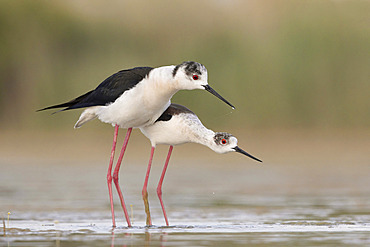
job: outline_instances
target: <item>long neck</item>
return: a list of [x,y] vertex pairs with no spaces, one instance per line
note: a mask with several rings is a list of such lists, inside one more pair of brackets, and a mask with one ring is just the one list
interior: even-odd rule
[[148,87],[146,98],[152,100],[152,103],[158,101],[159,99],[165,101],[169,101],[172,97],[178,90],[176,85],[176,81],[174,79],[172,75],[172,72],[175,66],[165,66],[154,69],[150,72],[152,73],[149,74],[151,82],[152,82]]
[[175,66],[167,66],[153,69],[149,75],[149,79],[146,84],[142,99],[143,108],[148,112],[152,112],[154,113],[146,124],[150,124],[154,122],[169,106],[171,102],[170,101],[172,97],[178,90],[175,85],[175,82],[172,76],[172,71]]
[[191,129],[190,127],[192,133],[189,137],[191,141],[192,142],[201,144],[206,146],[213,150],[214,150],[214,141],[213,139],[215,135],[215,132],[205,127],[198,118],[194,115],[194,118],[190,119],[190,122],[187,123],[192,125]]

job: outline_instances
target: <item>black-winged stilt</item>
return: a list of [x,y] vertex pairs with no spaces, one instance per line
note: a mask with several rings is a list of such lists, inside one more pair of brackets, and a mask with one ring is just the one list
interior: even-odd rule
[[140,127],[141,132],[151,141],[151,153],[142,192],[145,207],[145,211],[147,215],[146,224],[151,226],[151,220],[148,199],[147,187],[154,151],[157,144],[163,144],[170,145],[166,161],[157,187],[157,191],[167,227],[169,224],[162,199],[162,185],[165,174],[174,145],[177,145],[187,143],[198,143],[207,146],[214,151],[218,153],[239,152],[257,161],[262,162],[261,160],[249,154],[237,146],[237,138],[228,133],[222,132],[215,132],[205,127],[194,113],[184,106],[176,104],[171,104],[162,115],[158,118],[154,124],[143,127]]
[[[103,122],[112,124],[115,128],[112,148],[107,177],[112,217],[113,226],[116,226],[115,222],[112,191],[112,178],[116,187],[118,193],[128,226],[131,227],[130,221],[118,181],[118,175],[124,153],[127,146],[130,135],[133,128],[143,127],[154,123],[169,106],[171,97],[179,90],[184,90],[203,89],[211,93],[229,105],[234,108],[231,104],[208,85],[208,80],[207,71],[204,65],[196,62],[188,61],[175,66],[174,65],[155,68],[147,67],[138,67],[117,72],[106,79],[95,89],[88,92],[68,102],[47,107],[39,110],[40,111],[57,108],[65,108],[60,111],[82,108],[88,108],[83,111],[74,127],[78,128],[89,121],[97,118]],[[122,149],[112,176],[112,167],[119,128],[128,128]]]

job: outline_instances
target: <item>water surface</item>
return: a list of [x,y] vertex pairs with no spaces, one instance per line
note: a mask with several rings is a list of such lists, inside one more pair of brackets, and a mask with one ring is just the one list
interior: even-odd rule
[[[133,228],[127,228],[116,195],[114,193],[117,227],[112,230],[106,182],[106,164],[99,161],[94,162],[53,160],[2,159],[0,181],[0,211],[5,223],[5,230],[1,223],[0,246],[199,246],[242,246],[249,244],[260,246],[361,246],[370,245],[370,195],[369,166],[362,164],[313,164],[279,165],[269,164],[257,165],[252,162],[241,163],[237,160],[225,165],[223,160],[208,162],[204,160],[173,158],[163,188],[163,196],[171,226],[166,228],[155,190],[162,166],[159,162],[154,164],[149,185],[149,198],[153,223],[153,227],[145,227],[145,217],[141,194],[146,166],[131,161],[124,164],[121,172],[120,181],[133,224]],[[7,212],[11,212],[10,221],[7,221]]]

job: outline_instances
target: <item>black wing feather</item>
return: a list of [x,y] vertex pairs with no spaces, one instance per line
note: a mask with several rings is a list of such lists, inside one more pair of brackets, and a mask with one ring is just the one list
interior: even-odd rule
[[38,110],[39,111],[50,109],[66,107],[63,111],[66,110],[81,108],[95,106],[101,106],[106,105],[115,101],[119,97],[126,91],[134,87],[141,81],[146,77],[153,68],[149,67],[136,67],[136,68],[124,70],[118,72],[112,75],[106,79],[94,90],[88,92],[68,102],[56,105],[51,106]]
[[169,121],[172,117],[172,116],[168,111],[168,107],[167,110],[164,112],[162,114],[155,122],[162,121]]
[[184,106],[177,104],[172,103],[162,114],[155,122],[162,121],[168,121],[173,117],[171,116],[177,115],[181,113],[195,114],[190,110]]

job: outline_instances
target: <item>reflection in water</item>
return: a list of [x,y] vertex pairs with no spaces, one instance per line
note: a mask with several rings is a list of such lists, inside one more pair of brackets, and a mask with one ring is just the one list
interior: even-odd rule
[[[116,246],[120,246],[124,247],[129,246],[135,241],[137,242],[138,241],[133,239],[134,235],[134,233],[127,233],[119,234],[119,239],[117,240],[115,236],[116,236],[114,229],[112,229],[111,236],[111,247]],[[151,242],[153,235],[156,236],[160,235],[159,236],[159,246],[163,246],[166,241],[165,237],[167,233],[163,231],[161,231],[158,233],[151,233],[149,229],[147,228],[142,230],[144,230],[144,233],[142,234],[137,235],[140,236],[138,237],[143,236],[143,246],[150,246],[154,243]],[[156,240],[154,240],[156,245],[158,244]]]
[[60,247],[60,231],[56,231],[56,237],[55,235],[56,242],[55,246],[58,247]]
[[149,246],[150,244],[151,237],[149,232],[146,230],[145,233],[145,246]]
[[[171,175],[166,183],[166,197],[168,210],[172,226],[165,227],[159,201],[153,200],[152,211],[153,227],[145,227],[145,215],[140,194],[142,175],[146,168],[129,164],[120,180],[125,184],[130,184],[130,189],[125,191],[125,195],[135,211],[135,225],[131,228],[125,228],[123,214],[117,212],[117,228],[112,230],[109,203],[106,197],[105,178],[100,176],[106,168],[97,164],[81,164],[76,162],[71,165],[54,165],[51,169],[50,164],[21,162],[16,164],[1,164],[0,183],[0,212],[6,224],[7,212],[12,212],[8,228],[0,227],[0,246],[30,246],[34,245],[61,246],[79,246],[83,245],[96,246],[108,245],[115,246],[164,246],[168,245],[189,246],[215,245],[240,246],[241,243],[262,245],[275,244],[294,247],[297,243],[308,246],[319,246],[323,244],[362,246],[370,244],[370,193],[369,166],[356,164],[337,166],[326,165],[285,167],[279,166],[260,167],[240,165],[216,166],[194,163],[171,167]],[[154,165],[152,178],[157,178],[160,174],[160,168],[156,170]],[[154,188],[149,193],[149,197],[155,198],[156,194]]]

